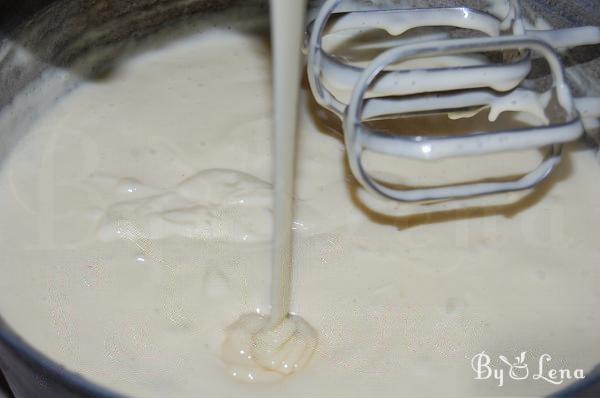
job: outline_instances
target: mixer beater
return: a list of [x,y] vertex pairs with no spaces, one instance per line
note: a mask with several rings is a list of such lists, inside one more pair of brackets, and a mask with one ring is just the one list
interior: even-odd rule
[[[600,116],[600,101],[596,98],[574,99],[566,82],[563,64],[556,49],[600,43],[600,27],[586,27],[552,30],[528,29],[518,0],[507,0],[507,10],[489,9],[485,10],[463,7],[361,9],[359,1],[327,0],[308,29],[308,77],[316,102],[342,119],[345,145],[350,169],[357,180],[366,190],[393,200],[408,202],[460,198],[532,188],[550,175],[560,161],[562,144],[580,138],[584,131],[583,116],[587,122]],[[433,160],[549,147],[543,161],[532,171],[512,180],[489,180],[431,187],[399,188],[373,177],[362,162],[365,151],[417,160]],[[451,116],[476,114],[481,110],[488,110],[491,123],[503,112],[528,112],[532,126],[457,135],[424,136],[405,131],[395,134],[379,131],[368,124],[374,120],[445,114]],[[534,63],[543,58],[547,62],[552,80],[551,88],[539,89],[528,79]],[[323,40],[338,37],[339,41],[359,52],[375,55],[363,62],[336,53]],[[376,31],[389,35],[383,40],[365,44],[356,39]],[[338,11],[342,4],[352,10]]]

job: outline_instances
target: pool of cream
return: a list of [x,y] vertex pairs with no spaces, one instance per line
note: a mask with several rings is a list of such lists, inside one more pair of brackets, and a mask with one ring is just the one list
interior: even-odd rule
[[[600,356],[596,342],[600,327],[597,229],[600,219],[599,164],[594,152],[579,144],[569,146],[558,174],[532,193],[478,199],[476,204],[393,205],[393,216],[364,204],[346,167],[343,143],[331,130],[331,120],[318,111],[307,88],[303,89],[295,204],[293,311],[302,315],[318,332],[318,348],[303,371],[274,383],[248,384],[230,378],[220,352],[226,329],[241,313],[269,313],[272,147],[269,49],[261,36],[247,31],[215,27],[133,56],[103,80],[85,82],[39,117],[0,168],[0,223],[4,232],[0,245],[0,313],[20,335],[51,358],[98,383],[131,396],[157,397],[234,396],[257,397],[318,395],[323,396],[544,395],[563,387],[532,378],[525,380],[474,380],[471,358],[481,352],[513,358],[525,350],[532,370],[543,353],[553,356],[549,367],[591,370]],[[492,158],[477,166],[477,173],[514,172],[537,161],[537,152]],[[460,163],[443,164],[442,177],[473,178],[473,166]],[[409,162],[401,167],[413,180],[423,179],[431,167]],[[383,170],[398,166],[394,159],[374,159],[373,164]]]

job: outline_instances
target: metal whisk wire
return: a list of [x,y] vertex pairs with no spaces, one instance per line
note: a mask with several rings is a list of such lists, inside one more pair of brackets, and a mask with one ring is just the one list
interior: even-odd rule
[[[560,161],[562,144],[579,138],[583,133],[583,127],[566,82],[562,62],[550,42],[551,38],[561,47],[600,42],[600,29],[593,27],[578,28],[584,35],[566,37],[553,31],[531,33],[524,28],[518,0],[510,0],[507,16],[503,19],[481,11],[463,8],[401,9],[335,12],[342,0],[327,0],[309,29],[308,48],[308,77],[314,96],[320,105],[342,118],[347,156],[351,171],[363,188],[390,199],[407,202],[457,198],[527,189],[533,187],[547,177]],[[413,114],[447,113],[452,110],[488,106],[494,101],[513,96],[541,96],[521,86],[530,72],[533,53],[542,56],[550,67],[553,83],[552,93],[559,107],[551,124],[548,120],[538,126],[457,136],[426,137],[418,135],[388,135],[364,125],[369,120],[401,117]],[[379,181],[371,176],[363,165],[362,156],[365,150],[411,159],[430,160],[550,146],[545,158],[537,168],[514,181],[480,182],[427,188],[399,189]],[[329,54],[323,47],[322,41],[331,18],[336,12],[338,17],[328,33],[345,30],[377,28],[397,36],[417,26],[444,26],[477,31],[486,37],[448,38],[432,41],[406,40],[383,52],[363,68]],[[505,60],[502,64],[484,63],[435,68],[396,70],[392,65],[411,60],[452,55],[482,54],[499,51]],[[350,87],[352,94],[347,103],[339,99],[322,80],[337,80],[336,85]],[[393,19],[410,22],[394,26]]]

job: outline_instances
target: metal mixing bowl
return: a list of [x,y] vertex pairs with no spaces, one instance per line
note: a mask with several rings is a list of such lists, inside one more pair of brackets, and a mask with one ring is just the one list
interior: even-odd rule
[[[14,0],[0,1],[0,110],[8,106],[23,91],[35,96],[32,84],[49,69],[62,68],[84,79],[94,79],[102,76],[125,49],[129,39],[143,38],[170,24],[186,19],[219,12],[229,7],[242,7],[256,13],[267,13],[267,2],[257,0]],[[42,355],[22,339],[0,317],[0,367],[16,397],[70,398],[75,397],[117,397],[118,395],[103,387],[93,384]],[[596,25],[600,23],[600,11],[597,0],[527,0],[525,5],[530,12],[541,15],[556,27],[576,25]],[[581,78],[572,84],[576,94],[600,94],[600,69],[597,61],[600,57],[600,49],[596,46],[570,51],[567,62]],[[0,126],[0,165],[34,116],[50,104],[41,100],[22,114],[11,114]],[[588,375],[585,381],[562,392],[561,396],[586,396],[595,392],[600,396],[600,374]],[[73,87],[73,82],[68,80],[55,90],[58,97]],[[22,50],[31,55],[24,59]],[[311,1],[311,6],[317,6],[319,1]],[[97,55],[89,59],[92,52]]]

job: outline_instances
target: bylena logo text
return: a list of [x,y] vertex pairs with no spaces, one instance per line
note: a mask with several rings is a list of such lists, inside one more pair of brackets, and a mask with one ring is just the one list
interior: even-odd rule
[[471,367],[475,373],[474,380],[496,380],[499,387],[502,387],[507,379],[519,381],[524,380],[531,379],[558,385],[570,380],[585,378],[583,369],[568,369],[558,368],[553,365],[551,355],[547,354],[543,354],[533,360],[530,365],[528,360],[526,351],[522,352],[512,360],[503,355],[498,355],[496,363],[492,363],[492,357],[483,351],[471,357]]

